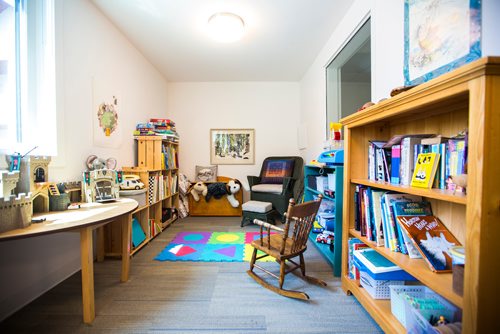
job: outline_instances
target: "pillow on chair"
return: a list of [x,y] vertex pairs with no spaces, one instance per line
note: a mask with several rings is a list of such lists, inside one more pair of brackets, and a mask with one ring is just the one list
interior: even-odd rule
[[195,169],[195,181],[208,182],[216,182],[217,180],[217,166],[196,166]]
[[283,182],[283,178],[292,176],[294,168],[294,160],[290,159],[283,159],[281,160],[267,160],[264,162],[261,177],[261,183],[268,184],[280,184]]

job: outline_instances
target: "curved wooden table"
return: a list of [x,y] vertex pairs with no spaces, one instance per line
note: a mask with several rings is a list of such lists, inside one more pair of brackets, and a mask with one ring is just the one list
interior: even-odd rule
[[35,223],[25,228],[8,231],[0,234],[0,241],[34,237],[48,234],[78,230],[80,234],[82,285],[83,321],[88,324],[92,323],[95,317],[93,254],[93,230],[98,228],[98,243],[97,247],[98,261],[102,260],[104,256],[103,241],[103,226],[113,221],[119,221],[122,226],[122,259],[121,282],[126,282],[128,279],[130,263],[130,247],[132,212],[139,204],[133,199],[119,199],[119,200],[104,204],[98,203],[84,203],[80,209],[46,213],[34,215],[33,219],[47,219],[42,223]]

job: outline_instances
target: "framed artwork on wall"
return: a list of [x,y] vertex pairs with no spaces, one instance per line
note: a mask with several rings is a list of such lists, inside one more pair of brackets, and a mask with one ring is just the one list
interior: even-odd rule
[[255,164],[255,138],[254,129],[210,129],[210,162],[212,165],[227,164]]
[[420,84],[481,57],[481,0],[405,0],[405,15],[404,22],[405,26],[404,55],[404,69],[405,85],[411,85]]
[[92,110],[93,130],[93,145],[95,146],[109,148],[120,148],[122,144],[122,127],[120,117],[120,115],[123,111],[123,103],[120,92],[110,83],[106,83],[103,79],[96,77],[92,78],[93,92],[93,106]]

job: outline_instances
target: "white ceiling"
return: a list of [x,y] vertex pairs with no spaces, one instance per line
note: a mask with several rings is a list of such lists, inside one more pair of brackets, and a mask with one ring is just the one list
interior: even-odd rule
[[[347,0],[101,0],[92,0],[96,5],[129,39],[164,76],[169,81],[177,82],[188,81],[299,81],[312,63],[332,33],[351,3]],[[207,36],[204,28],[209,17],[219,11],[232,12],[242,17],[245,22],[246,32],[242,40],[230,44],[217,43]]]

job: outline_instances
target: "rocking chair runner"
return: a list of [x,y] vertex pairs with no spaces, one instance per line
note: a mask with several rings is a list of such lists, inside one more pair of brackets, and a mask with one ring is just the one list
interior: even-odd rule
[[[326,286],[327,284],[323,281],[305,274],[305,264],[303,254],[307,248],[307,240],[322,199],[321,194],[317,200],[295,205],[294,198],[290,199],[288,209],[285,215],[285,223],[284,228],[280,228],[263,221],[256,219],[252,222],[260,227],[260,238],[252,242],[254,249],[250,265],[250,269],[246,272],[265,288],[284,296],[300,299],[308,300],[309,296],[303,292],[283,289],[285,275],[297,269],[301,268],[302,278],[319,285]],[[268,256],[274,257],[280,265],[280,277],[256,264],[255,261]],[[279,280],[279,288],[268,283],[253,271],[255,267]],[[283,233],[270,235],[271,230],[275,230]],[[299,265],[292,259],[298,256],[300,260]],[[257,250],[259,250],[265,253],[257,258]],[[287,269],[286,262],[292,263],[293,267]],[[264,228],[267,228],[267,235],[264,235]]]

